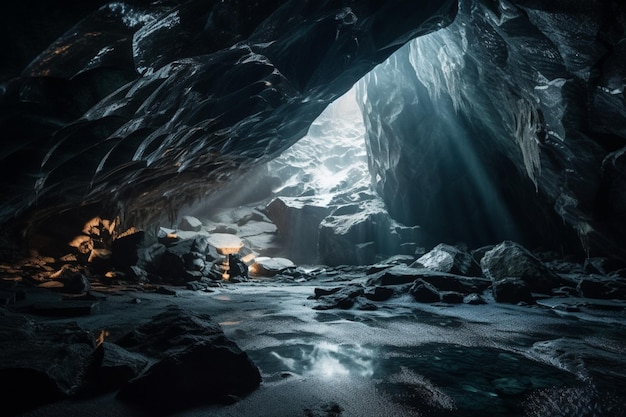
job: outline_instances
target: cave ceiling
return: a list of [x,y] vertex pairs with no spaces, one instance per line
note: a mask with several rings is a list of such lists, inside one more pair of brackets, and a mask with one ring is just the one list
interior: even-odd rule
[[[485,235],[484,240],[507,238],[505,210],[516,229],[535,230],[536,242],[581,240],[575,244],[626,257],[626,240],[624,169],[626,54],[626,13],[619,2],[592,0],[581,2],[524,0],[349,1],[264,0],[83,2],[79,5],[31,0],[11,5],[4,17],[0,96],[0,130],[3,142],[0,154],[0,237],[4,242],[18,240],[46,219],[84,207],[94,207],[100,215],[121,216],[123,223],[143,227],[175,215],[180,207],[210,196],[255,167],[268,162],[302,138],[321,111],[367,75],[360,87],[372,184],[398,221],[434,227],[434,239]],[[563,236],[562,223],[575,237]],[[472,175],[483,178],[473,184],[467,181]]]
[[417,7],[410,1],[329,1],[317,2],[268,0],[254,1],[197,1],[117,2],[103,4],[72,25],[16,75],[2,83],[0,128],[3,132],[0,226],[32,224],[56,212],[92,204],[123,214],[128,222],[142,225],[165,216],[183,204],[211,193],[242,171],[269,160],[300,139],[325,107],[352,87],[357,80],[411,39],[451,24],[458,9],[456,0],[426,0]]

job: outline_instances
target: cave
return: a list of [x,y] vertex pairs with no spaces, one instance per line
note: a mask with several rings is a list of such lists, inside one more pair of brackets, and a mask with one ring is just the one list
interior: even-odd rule
[[626,9],[617,1],[470,0],[384,1],[322,0],[199,0],[57,1],[27,0],[10,4],[3,15],[0,72],[0,302],[0,370],[4,415],[24,417],[82,415],[125,417],[162,416],[303,416],[307,417],[472,416],[626,416],[626,95]]

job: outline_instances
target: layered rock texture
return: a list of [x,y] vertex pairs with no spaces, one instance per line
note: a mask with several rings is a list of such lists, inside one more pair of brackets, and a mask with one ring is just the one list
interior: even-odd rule
[[31,226],[55,213],[92,204],[102,211],[122,212],[124,221],[141,226],[166,216],[184,204],[211,193],[240,172],[271,159],[301,138],[326,105],[350,89],[357,80],[409,40],[450,24],[458,10],[456,0],[434,0],[421,3],[419,7],[408,1],[327,1],[318,3],[268,0],[253,2],[227,1],[180,1],[107,3],[72,27],[29,64],[20,75],[2,84],[2,130],[7,139],[3,149],[0,223],[5,226],[17,218]]
[[473,247],[510,238],[536,246],[573,250],[577,246],[591,252],[624,256],[624,206],[623,161],[625,130],[625,10],[615,2],[469,1],[461,1],[456,22],[442,30],[415,40],[359,82],[359,94],[366,119],[368,155],[374,183],[395,218],[408,224],[419,224],[431,237],[431,243],[464,241]]
[[[4,25],[11,43],[4,51],[21,51],[1,72],[6,78],[0,90],[0,126],[4,139],[0,167],[0,235],[3,258],[64,239],[67,231],[95,216],[121,219],[122,225],[142,228],[173,219],[179,208],[210,196],[271,160],[302,138],[326,106],[358,83],[358,97],[365,120],[369,176],[385,207],[365,192],[353,200],[334,201],[325,213],[316,213],[311,227],[320,242],[307,242],[296,254],[307,254],[317,247],[322,260],[330,264],[370,262],[375,254],[414,253],[415,247],[463,243],[472,248],[509,240],[533,247],[590,255],[625,258],[624,201],[624,141],[626,133],[626,104],[624,100],[626,11],[615,1],[557,2],[538,1],[436,0],[412,2],[262,0],[257,2],[180,0],[150,2],[139,0],[122,3],[88,2],[51,24],[38,26],[42,31],[29,43],[19,34],[26,26],[17,19]],[[314,178],[298,178],[291,188],[298,198],[323,188],[312,184]],[[29,51],[34,58],[19,74],[15,69]],[[363,188],[359,171],[343,181]],[[40,52],[43,34],[55,35],[48,48]],[[291,209],[299,204],[283,200],[282,207]],[[397,236],[414,227],[415,236]],[[279,220],[300,216],[292,211]],[[68,30],[56,35],[65,22]],[[257,191],[272,188],[271,181]]]

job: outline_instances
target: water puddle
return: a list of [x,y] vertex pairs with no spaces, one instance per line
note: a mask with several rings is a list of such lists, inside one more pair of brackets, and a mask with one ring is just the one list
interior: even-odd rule
[[356,384],[365,382],[373,383],[380,392],[397,403],[430,416],[448,415],[473,417],[498,416],[523,416],[523,401],[533,393],[545,389],[580,387],[581,382],[572,374],[514,353],[487,347],[469,347],[451,344],[433,343],[410,347],[385,346],[376,348],[354,344],[335,344],[325,341],[317,343],[300,342],[293,344],[273,347],[249,352],[252,359],[259,367],[265,379],[278,375],[291,374],[318,378],[321,383],[350,379]]

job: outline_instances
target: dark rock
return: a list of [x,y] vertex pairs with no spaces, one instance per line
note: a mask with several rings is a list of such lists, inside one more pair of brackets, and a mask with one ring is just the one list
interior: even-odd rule
[[81,391],[81,395],[97,395],[118,390],[126,383],[130,380],[138,376],[148,365],[149,361],[145,356],[135,353],[130,352],[123,348],[113,343],[103,341],[98,347],[95,354],[97,362],[90,374],[88,383]]
[[208,236],[198,235],[198,236],[194,238],[193,242],[190,248],[190,252],[193,252],[205,255],[208,253],[209,245],[209,240]]
[[527,250],[517,243],[509,241],[505,241],[496,246],[485,254],[481,261],[481,265],[484,275],[495,282],[504,278],[518,278],[524,281],[531,292],[550,294],[553,289],[558,287],[564,282],[561,278],[551,271],[538,259]]
[[207,289],[208,288],[207,284],[197,281],[190,281],[185,284],[186,288],[192,291],[203,291]]
[[132,352],[140,353],[156,361],[137,377],[131,380],[119,390],[118,397],[122,400],[140,405],[148,410],[163,412],[173,412],[196,405],[223,402],[229,395],[241,396],[247,394],[259,386],[261,379],[260,373],[245,353],[233,342],[225,337],[219,325],[206,315],[196,315],[172,306],[164,312],[156,316],[150,321],[120,339],[117,344]]
[[433,285],[438,289],[444,291],[454,291],[466,294],[473,292],[479,292],[487,288],[491,282],[489,279],[474,277],[467,277],[435,271],[425,268],[415,268],[402,265],[398,265],[380,272],[372,275],[368,281],[368,285],[380,285],[384,286],[393,285],[400,285],[410,283],[417,279],[421,279]]
[[68,278],[63,280],[64,285],[63,290],[64,292],[72,294],[80,294],[88,292],[91,288],[91,284],[86,276],[82,274],[78,273],[77,274],[73,274]]
[[314,298],[316,299],[320,299],[318,298],[333,294],[341,290],[341,287],[335,287],[330,289],[322,288],[315,288],[314,291]]
[[399,285],[411,283],[420,277],[420,269],[414,268],[404,265],[400,265],[384,269],[380,272],[373,274],[368,281],[368,285],[378,285],[382,286]]
[[278,228],[278,233],[288,251],[288,256],[299,263],[315,263],[318,259],[318,232],[321,221],[330,213],[331,209],[324,198],[306,197],[277,197],[266,206],[266,211],[268,216]]
[[177,295],[176,291],[172,289],[162,286],[157,286],[155,290],[157,293],[165,295],[169,295],[173,296]]
[[116,237],[111,244],[111,261],[114,268],[121,270],[125,270],[132,266],[136,265],[139,258],[138,251],[139,246],[142,244],[145,234],[143,231],[135,231],[135,232]]
[[87,316],[99,313],[100,305],[98,301],[84,300],[64,300],[60,302],[38,302],[34,303],[30,306],[28,311],[32,314],[41,316],[58,317],[72,317]]
[[479,294],[473,293],[465,296],[463,302],[467,304],[474,305],[478,305],[487,304],[487,301]]
[[243,262],[241,257],[237,254],[228,254],[229,264],[229,274],[231,278],[236,277],[240,279],[244,279],[244,280],[248,278],[248,266]]
[[187,215],[180,218],[178,225],[178,229],[184,231],[192,231],[196,232],[201,230],[203,225],[201,221],[195,217]]
[[284,258],[274,257],[276,258],[264,257],[256,257],[254,265],[254,275],[266,276],[271,277],[276,275],[289,268],[295,267],[295,264],[291,260]]
[[392,219],[382,202],[378,198],[338,207],[331,215],[324,218],[320,225],[318,250],[321,262],[331,266],[335,266],[343,264],[364,265],[373,263],[378,254],[400,253],[400,245],[408,241],[415,242],[420,241],[421,235],[419,227],[406,227]]
[[626,279],[620,278],[612,278],[604,276],[594,275],[582,275],[576,288],[581,296],[596,299],[626,299]]
[[531,303],[535,301],[531,293],[531,291],[527,282],[519,278],[504,278],[494,281],[492,288],[494,299],[498,302],[503,302],[516,304],[519,303]]
[[392,288],[380,286],[372,287],[365,289],[364,296],[368,299],[372,301],[385,301],[389,299],[393,295],[394,291]]
[[320,303],[312,308],[316,310],[324,310],[337,308],[342,309],[349,309],[353,307],[358,297],[364,295],[364,290],[363,286],[357,284],[354,284],[341,287],[336,291],[333,289],[326,294],[318,296],[319,291],[316,291],[316,297]]
[[454,304],[460,304],[464,302],[464,294],[458,292],[452,291],[443,291],[440,293],[441,297],[441,301],[445,303]]
[[421,279],[417,279],[408,292],[413,296],[416,301],[424,303],[433,303],[441,301],[441,295],[433,285]]
[[442,243],[433,248],[433,249],[416,260],[412,267],[423,267],[437,271],[459,275],[470,276],[481,276],[482,272],[479,265],[469,253],[451,245],[444,244]]
[[626,268],[626,261],[619,259],[614,259],[606,257],[590,257],[585,260],[583,267],[585,272],[589,274],[593,274],[608,275],[613,272]]
[[[75,323],[36,323],[20,315],[0,310],[0,376],[3,382],[3,414],[14,415],[38,406],[74,396],[87,384],[86,377],[94,362],[95,342],[93,335],[80,327]],[[28,399],[23,398],[25,393],[33,393]]]

